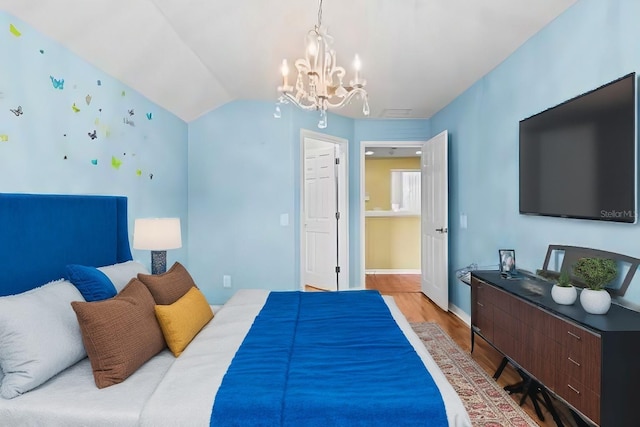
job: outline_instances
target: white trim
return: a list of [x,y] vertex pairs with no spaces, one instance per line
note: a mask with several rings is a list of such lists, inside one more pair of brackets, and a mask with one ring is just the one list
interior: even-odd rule
[[449,311],[455,315],[463,321],[467,326],[471,326],[471,320],[469,315],[464,311],[452,303],[449,303]]
[[420,275],[422,270],[418,269],[369,269],[364,272],[367,274],[379,274],[383,275],[388,274],[415,274]]
[[359,181],[360,191],[360,202],[358,214],[360,218],[360,259],[359,276],[362,284],[366,284],[365,257],[365,173],[365,152],[367,147],[391,147],[395,146],[408,147],[423,147],[426,141],[360,141],[360,153],[359,157],[360,167]]
[[[349,173],[348,140],[343,138],[325,134],[306,129],[300,129],[300,154],[299,163],[300,179],[299,183],[300,187],[299,192],[299,218],[300,238],[299,243],[304,245],[304,172],[305,138],[309,138],[328,142],[338,146],[340,151],[340,170],[344,172],[341,177],[344,175],[343,183],[340,183],[340,189],[344,191],[344,203],[340,210],[340,217],[344,226],[339,229],[344,231],[344,243],[340,247],[340,290],[348,288],[349,284],[349,193]],[[303,256],[304,250],[299,251],[300,262],[299,269],[300,285],[300,289],[304,290],[305,285],[304,280],[303,269],[304,261]]]

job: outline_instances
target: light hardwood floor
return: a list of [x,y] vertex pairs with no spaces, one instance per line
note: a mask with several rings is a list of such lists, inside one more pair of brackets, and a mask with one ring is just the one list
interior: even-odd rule
[[[450,312],[446,312],[441,309],[420,292],[420,275],[366,275],[366,289],[376,289],[384,295],[393,296],[396,303],[409,322],[436,322],[465,351],[470,351],[470,329],[462,320]],[[480,338],[476,338],[474,351],[471,357],[492,377],[503,357],[494,349]],[[542,407],[545,421],[539,420],[529,399],[528,398],[522,408],[541,426],[557,426],[550,414]],[[509,364],[497,382],[502,386],[518,382],[521,378]],[[511,396],[518,402],[520,398],[519,393]]]

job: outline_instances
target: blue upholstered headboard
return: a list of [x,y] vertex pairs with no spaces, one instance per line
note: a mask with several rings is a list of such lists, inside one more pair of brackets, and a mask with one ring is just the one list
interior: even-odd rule
[[132,260],[128,236],[127,213],[127,198],[118,196],[48,195],[34,194],[0,194],[0,296],[19,293],[65,276],[65,265],[72,263],[93,266],[103,266]]

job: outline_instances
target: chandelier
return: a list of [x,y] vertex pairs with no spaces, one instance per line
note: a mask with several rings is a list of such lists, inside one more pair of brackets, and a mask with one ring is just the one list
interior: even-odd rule
[[320,114],[318,128],[326,128],[328,123],[327,114],[328,109],[341,108],[358,95],[363,99],[363,115],[369,116],[368,96],[365,89],[366,81],[359,76],[361,64],[358,55],[355,56],[354,65],[355,73],[354,78],[347,86],[343,82],[346,73],[344,68],[336,65],[336,52],[332,49],[333,39],[322,25],[322,0],[319,1],[318,22],[314,29],[309,31],[306,38],[307,47],[304,58],[297,59],[294,64],[298,72],[294,88],[288,84],[289,67],[285,58],[282,62],[281,71],[283,79],[282,86],[278,87],[279,96],[276,106],[274,117],[281,118],[280,105],[290,102],[304,110],[318,110]]

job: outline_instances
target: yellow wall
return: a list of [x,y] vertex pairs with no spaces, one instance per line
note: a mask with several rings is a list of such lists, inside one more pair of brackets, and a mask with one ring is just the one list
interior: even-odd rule
[[[421,269],[420,260],[420,217],[369,217],[365,218],[365,269],[370,270],[395,269],[408,269],[417,270]],[[382,159],[370,158],[365,159],[365,193],[369,195],[369,201],[365,202],[365,210],[391,210],[390,195],[390,169],[420,169],[420,157],[413,158],[386,158]]]
[[365,217],[365,266],[366,270],[389,269],[420,269],[420,217]]
[[391,210],[390,196],[391,184],[390,173],[391,169],[420,169],[420,157],[402,157],[400,158],[365,158],[365,194],[369,194],[369,201],[365,201],[365,210],[372,210],[377,209],[384,210]]

